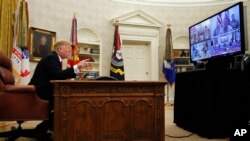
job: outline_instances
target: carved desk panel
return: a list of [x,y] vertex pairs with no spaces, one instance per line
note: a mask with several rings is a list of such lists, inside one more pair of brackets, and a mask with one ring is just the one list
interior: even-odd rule
[[54,90],[55,105],[54,126],[54,140],[57,141],[139,141],[164,141],[164,87],[167,82],[145,81],[82,81],[60,80],[52,81],[55,87]]

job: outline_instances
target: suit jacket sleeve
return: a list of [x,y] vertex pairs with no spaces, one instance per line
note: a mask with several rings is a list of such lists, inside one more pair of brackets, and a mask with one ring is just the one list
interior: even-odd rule
[[52,80],[62,80],[70,78],[72,78],[76,77],[76,73],[75,75],[73,67],[68,68],[64,70],[62,70],[61,66],[61,62],[60,64],[59,59],[57,55],[53,55],[53,56],[48,57],[46,62],[45,67],[47,67],[48,73],[49,73],[51,78],[49,79]]

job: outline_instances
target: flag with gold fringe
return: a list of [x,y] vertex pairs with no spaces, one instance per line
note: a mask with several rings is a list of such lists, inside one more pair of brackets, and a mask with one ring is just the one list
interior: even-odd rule
[[111,76],[119,80],[125,80],[124,70],[124,66],[122,52],[121,44],[120,40],[119,29],[118,25],[115,25],[115,31],[114,38],[113,51],[111,61],[110,76]]
[[72,20],[71,34],[71,38],[70,40],[72,43],[72,47],[71,56],[69,60],[68,61],[68,65],[73,66],[79,62],[79,58],[78,45],[77,29],[77,20],[75,16],[75,14]]
[[165,52],[163,60],[163,72],[166,79],[169,83],[171,86],[175,81],[175,65],[173,51],[172,37],[171,33],[171,29],[169,28],[168,27],[166,34],[166,45]]
[[26,85],[29,83],[30,79],[29,55],[28,42],[29,18],[28,20],[28,5],[26,1],[24,0],[20,0],[18,4],[17,11],[16,9],[15,16],[14,31],[13,46],[11,58],[12,62],[13,69],[13,73],[15,78],[15,83],[18,84],[22,85]]

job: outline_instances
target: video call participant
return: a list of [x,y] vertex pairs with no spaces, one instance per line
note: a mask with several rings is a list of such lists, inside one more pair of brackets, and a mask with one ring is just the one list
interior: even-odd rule
[[[239,21],[235,19],[235,15],[233,14],[232,13],[231,18],[230,24],[233,29],[234,30],[238,29],[240,25],[239,26]],[[237,36],[236,32],[238,31],[234,31],[232,34],[232,40],[230,41],[235,42],[236,42],[236,37],[237,39],[236,35]]]
[[[54,46],[55,51],[52,52],[46,56],[41,59],[39,63],[38,63],[33,76],[29,84],[31,85],[35,85],[37,95],[42,99],[47,100],[49,101],[49,105],[50,111],[53,111],[54,106],[53,89],[53,84],[49,81],[54,80],[62,80],[70,78],[74,78],[76,77],[76,73],[80,71],[80,69],[87,67],[91,67],[89,62],[89,58],[81,61],[77,64],[72,67],[67,68],[63,71],[62,68],[61,63],[62,59],[66,59],[70,57],[71,51],[71,43],[66,41],[58,41]],[[52,128],[53,126],[53,112],[51,112],[49,119],[42,122],[38,125],[37,125],[36,129],[40,131],[47,131],[47,130]]]
[[239,28],[239,21],[235,19],[235,15],[233,14],[232,13],[231,18],[230,24],[233,29],[234,30],[238,28]]
[[204,30],[204,35],[205,39],[209,39],[210,37],[210,30],[207,25],[205,25]]
[[223,21],[223,27],[221,31],[221,35],[222,34],[232,31],[232,28],[230,24],[230,19],[226,17],[225,17]]
[[219,35],[222,29],[222,27],[219,21],[217,21],[216,24],[216,28],[214,30],[213,36],[215,36]]
[[202,59],[203,58],[207,58],[211,56],[211,54],[209,50],[210,50],[208,46],[208,45],[207,41],[205,44],[204,42],[204,45],[202,49],[203,53]]

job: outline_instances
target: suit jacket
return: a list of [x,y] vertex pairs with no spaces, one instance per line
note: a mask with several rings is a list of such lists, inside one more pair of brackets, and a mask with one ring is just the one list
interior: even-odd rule
[[56,52],[52,52],[52,53],[48,55],[41,59],[39,63],[38,63],[33,76],[29,84],[34,85],[35,85],[36,89],[36,91],[39,97],[46,100],[53,100],[53,84],[49,82],[51,81],[49,80],[62,80],[76,77],[73,67],[68,68],[64,70],[62,70],[61,65],[61,61],[60,63],[59,58]]

